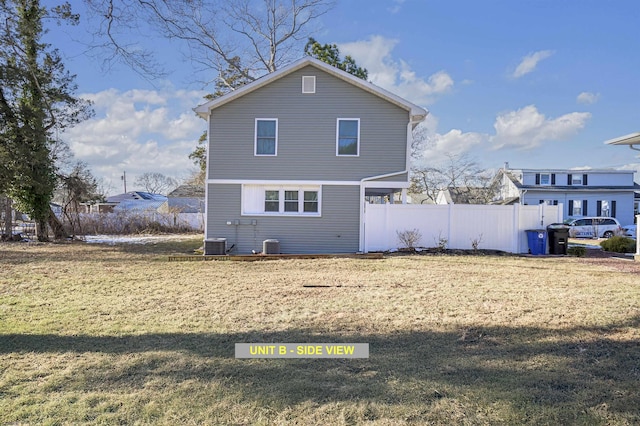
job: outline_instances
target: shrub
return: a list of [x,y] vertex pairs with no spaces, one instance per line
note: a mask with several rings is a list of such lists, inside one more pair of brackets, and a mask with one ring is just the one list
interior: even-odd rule
[[567,254],[573,256],[580,257],[584,257],[586,254],[586,248],[582,246],[572,246],[574,247],[569,247],[567,250]]
[[635,252],[636,244],[635,240],[626,237],[618,236],[614,236],[600,243],[602,248],[607,251],[621,253],[631,253]]
[[396,230],[397,237],[401,245],[401,249],[407,249],[411,251],[415,251],[416,246],[422,237],[421,232],[417,229],[410,230],[406,230],[401,232]]

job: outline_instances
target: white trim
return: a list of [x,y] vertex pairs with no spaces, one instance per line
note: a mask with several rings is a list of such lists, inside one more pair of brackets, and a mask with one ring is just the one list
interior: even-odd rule
[[206,240],[207,236],[208,224],[208,199],[209,201],[208,192],[209,194],[208,187],[209,167],[209,163],[210,157],[208,154],[211,146],[210,141],[211,136],[210,127],[210,122],[211,121],[207,120],[207,130],[206,158],[205,181],[205,188],[204,211],[204,235],[203,240]]
[[327,185],[340,186],[359,186],[362,181],[329,181],[311,180],[307,181],[303,180],[266,180],[244,179],[208,179],[206,183],[209,184],[251,184],[256,185],[295,186]]
[[[322,217],[322,185],[286,185],[259,184],[255,185],[241,185],[241,216],[261,216],[284,217]],[[277,212],[268,212],[264,210],[266,191],[278,191],[278,205],[279,207]],[[304,212],[304,192],[316,192],[318,197],[317,204],[318,212]],[[298,197],[297,201],[298,207],[298,211],[292,212],[285,212],[285,206],[286,202],[284,194],[288,191],[298,192]],[[255,210],[249,211],[246,210],[247,203],[255,208]],[[251,200],[246,197],[254,197]]]
[[[341,157],[359,157],[360,153],[360,118],[336,118],[336,156]],[[340,121],[357,121],[357,135],[356,154],[339,154],[339,141],[340,140],[339,127]]]
[[[305,76],[302,76],[302,93],[305,94],[315,94],[316,92],[316,77],[315,75],[311,76]],[[312,90],[305,90],[306,86],[305,81],[309,82],[310,81],[311,82]]]
[[[278,118],[255,118],[254,137],[254,156],[267,157],[272,157],[277,156],[278,150]],[[275,150],[274,154],[257,154],[258,128],[258,121],[275,121]]]
[[364,188],[388,188],[388,187],[401,189],[410,188],[410,182],[402,181],[366,181],[362,183]]

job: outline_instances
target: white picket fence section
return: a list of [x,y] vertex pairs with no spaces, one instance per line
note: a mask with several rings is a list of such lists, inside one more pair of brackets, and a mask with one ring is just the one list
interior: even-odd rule
[[518,205],[499,206],[489,205],[465,205],[459,204],[439,205],[391,204],[365,204],[364,243],[365,251],[385,251],[399,248],[398,232],[416,229],[420,231],[422,237],[417,247],[438,247],[441,241],[445,241],[448,249],[472,249],[473,240],[479,240],[478,249],[492,249],[515,253],[528,253],[527,229],[545,229],[549,224],[563,222],[562,205],[552,206],[542,204],[534,206]]

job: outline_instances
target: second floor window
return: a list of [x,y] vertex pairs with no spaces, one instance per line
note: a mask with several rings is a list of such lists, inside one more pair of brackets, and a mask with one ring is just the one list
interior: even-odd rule
[[550,185],[551,183],[551,176],[550,174],[546,174],[542,173],[544,174],[540,174],[540,185]]
[[256,119],[255,132],[255,156],[273,156],[277,155],[277,130],[278,124],[277,119]]
[[359,128],[360,123],[359,119],[338,119],[337,124],[337,146],[336,150],[338,156],[359,156]]
[[535,176],[535,184],[538,185],[546,185],[544,186],[552,185],[556,185],[556,174],[554,173],[536,173]]

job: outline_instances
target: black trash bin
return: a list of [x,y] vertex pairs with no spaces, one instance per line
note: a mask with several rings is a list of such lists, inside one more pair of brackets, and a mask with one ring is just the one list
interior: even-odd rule
[[549,239],[549,253],[559,255],[566,255],[568,246],[569,231],[570,227],[563,224],[558,223],[547,226],[547,231]]

